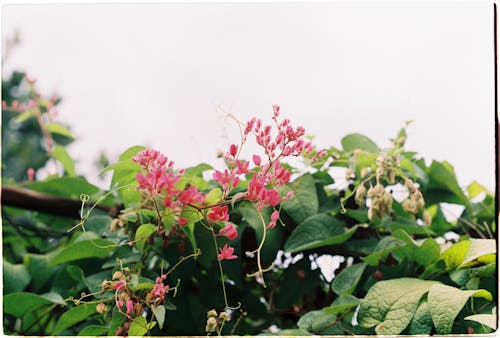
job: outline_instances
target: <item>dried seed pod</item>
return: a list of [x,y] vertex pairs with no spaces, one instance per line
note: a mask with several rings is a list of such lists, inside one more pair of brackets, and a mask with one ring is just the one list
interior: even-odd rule
[[351,179],[352,175],[353,175],[354,171],[352,167],[350,167],[346,170],[345,175],[346,180],[347,180]]
[[207,320],[205,330],[207,332],[215,332],[215,331],[217,327],[217,321],[215,317],[209,317]]
[[377,183],[373,189],[374,189],[373,194],[374,197],[380,197],[384,194],[385,190],[384,186],[382,184],[378,183]]
[[387,211],[390,212],[391,208],[392,210],[393,197],[391,193],[387,191],[385,191],[382,197],[383,203]]
[[376,172],[377,177],[379,177],[383,175],[384,173],[384,168],[382,166],[378,166],[380,167],[377,167]]
[[107,307],[106,304],[102,303],[99,303],[96,307],[96,311],[100,314],[101,314],[107,311]]
[[411,193],[415,192],[416,189],[412,180],[407,178],[406,180],[405,178],[405,184],[409,191]]
[[117,271],[113,274],[112,279],[114,280],[118,280],[123,278],[124,276],[124,275],[121,271]]
[[217,313],[215,309],[211,309],[213,310],[209,310],[207,313],[207,318],[212,317],[217,317]]
[[432,217],[428,211],[426,210],[424,210],[423,215],[423,220],[425,225],[430,226],[432,222]]
[[368,218],[370,221],[373,220],[374,216],[373,204],[368,210]]
[[365,206],[365,203],[366,189],[364,185],[362,185],[358,187],[355,194],[355,201],[358,206],[363,207]]
[[379,155],[376,159],[376,163],[377,167],[382,167],[385,161],[385,157],[383,155]]
[[219,314],[219,318],[223,320],[227,320],[225,321],[229,320],[229,314],[226,312],[224,311]]
[[362,178],[368,175],[369,173],[369,168],[367,167],[365,167],[361,169],[360,174],[361,178]]
[[412,199],[406,199],[402,202],[402,206],[405,211],[415,214],[418,212],[418,207],[417,202],[416,202]]
[[389,182],[392,184],[395,184],[396,180],[396,175],[394,171],[393,170],[389,170],[388,174],[389,178]]

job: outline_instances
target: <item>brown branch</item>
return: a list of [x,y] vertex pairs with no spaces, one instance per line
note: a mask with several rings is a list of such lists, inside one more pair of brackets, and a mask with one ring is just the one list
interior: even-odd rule
[[[42,193],[23,188],[13,187],[8,187],[2,186],[1,203],[4,206],[9,206],[14,207],[47,213],[55,215],[79,219],[82,202],[78,200],[69,199]],[[98,205],[95,208],[107,212],[111,217],[116,217],[120,210],[120,206],[109,207]]]

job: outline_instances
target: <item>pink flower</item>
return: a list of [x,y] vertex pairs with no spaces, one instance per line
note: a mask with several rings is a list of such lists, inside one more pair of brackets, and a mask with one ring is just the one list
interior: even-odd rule
[[222,248],[220,248],[220,252],[218,255],[218,260],[221,261],[225,259],[229,260],[238,258],[237,257],[237,256],[233,254],[234,252],[234,248],[229,246],[227,244]]
[[230,240],[233,240],[237,238],[238,236],[238,232],[232,223],[227,223],[227,225],[219,231],[219,235],[225,236],[226,237]]
[[122,305],[123,307],[123,302],[121,300],[117,300],[119,301],[116,301],[116,306],[121,309]]
[[132,313],[133,309],[133,301],[129,299],[126,303],[126,314],[128,314]]
[[181,227],[187,224],[188,221],[187,218],[180,217],[178,220],[178,223]]
[[133,161],[139,163],[144,169],[148,171],[152,171],[161,168],[165,170],[169,167],[173,166],[173,162],[167,163],[168,159],[163,154],[156,150],[152,149],[146,149],[139,152],[136,156],[132,158]]
[[164,286],[163,281],[164,280],[166,280],[166,275],[164,274],[160,277],[156,277],[156,282],[151,292],[153,296],[161,301],[165,300],[164,299],[164,295],[169,291],[169,285]]
[[204,199],[204,195],[200,193],[196,187],[192,186],[188,189],[182,191],[179,196],[179,200],[184,204],[194,204],[199,202],[202,203]]
[[210,221],[214,222],[223,221],[228,221],[229,217],[228,211],[228,207],[229,206],[226,205],[222,206],[216,206],[214,207],[208,212],[207,217]]
[[159,168],[149,173],[145,176],[139,172],[136,177],[138,184],[139,189],[146,191],[152,195],[160,194],[161,190],[165,188],[168,182],[168,178],[165,175],[163,169]]
[[271,215],[271,221],[277,221],[279,218],[279,211],[275,210]]
[[113,289],[118,290],[118,291],[125,287],[126,286],[126,282],[124,280],[120,280],[118,281],[113,285]]
[[277,105],[273,105],[273,111],[274,117],[278,117],[279,115],[280,107]]
[[31,167],[27,169],[27,171],[28,181],[30,182],[34,181],[35,170]]
[[262,201],[263,203],[271,206],[275,206],[279,204],[280,200],[280,198],[279,194],[276,190],[272,189],[268,189],[270,190],[265,190],[264,197],[263,195]]
[[294,191],[289,191],[283,198],[283,202],[288,200],[294,196]]
[[238,149],[238,146],[234,144],[231,144],[230,149],[229,147],[229,152],[232,157],[236,157]]

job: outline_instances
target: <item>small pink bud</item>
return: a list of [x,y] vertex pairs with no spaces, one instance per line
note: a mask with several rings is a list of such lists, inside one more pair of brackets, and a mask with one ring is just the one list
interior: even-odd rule
[[260,166],[261,164],[261,157],[258,155],[254,154],[252,157],[253,161],[256,166]]
[[188,221],[187,218],[184,218],[182,217],[178,219],[178,223],[181,227],[187,224]]
[[230,156],[236,157],[238,149],[238,146],[234,144],[231,144],[229,151],[229,153],[232,155]]
[[276,222],[279,218],[279,210],[278,212],[277,210],[273,212],[271,216],[271,221],[272,221]]
[[31,167],[27,169],[27,173],[28,179],[29,182],[33,182],[34,180],[35,170]]

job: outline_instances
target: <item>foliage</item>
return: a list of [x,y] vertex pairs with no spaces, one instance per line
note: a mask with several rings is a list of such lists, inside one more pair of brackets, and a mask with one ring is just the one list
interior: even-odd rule
[[[12,113],[13,98],[8,93],[18,93],[25,77],[20,73],[4,83],[4,118],[17,122],[15,130],[5,132],[4,181],[40,192],[83,201],[80,220],[3,206],[4,331],[8,334],[33,335],[156,335],[253,334],[306,335],[487,333],[496,329],[496,229],[494,196],[476,181],[462,190],[449,163],[434,161],[429,165],[414,152],[405,151],[406,127],[401,129],[389,148],[383,150],[365,135],[351,134],[341,139],[342,149],[317,150],[305,137],[305,130],[282,118],[278,106],[274,106],[271,125],[254,118],[245,125],[235,120],[242,132],[241,143],[231,145],[222,158],[227,169],[220,171],[205,163],[182,171],[160,152],[138,146],[128,148],[116,162],[103,170],[114,173],[109,191],[103,191],[77,176],[74,164],[64,148],[64,138],[50,152],[40,141],[47,136],[41,129],[70,140],[69,130],[52,121],[36,122],[36,111],[44,115],[41,98],[29,105],[28,111]],[[40,168],[50,157],[60,162],[65,171],[38,182],[29,182],[25,173],[29,167]],[[309,170],[302,172],[282,162],[292,156],[304,158]],[[254,139],[262,151],[244,160],[244,145]],[[459,204],[464,208],[457,220],[448,220],[445,213],[450,204]],[[116,218],[95,207],[96,203],[121,207]],[[345,169],[345,184],[331,173],[340,167]],[[12,133],[31,135],[36,141],[22,142]],[[328,255],[336,257],[341,265],[320,263]],[[17,165],[18,154],[44,154],[40,157],[22,157],[23,165]],[[35,118],[27,115],[34,106]],[[327,270],[336,275],[329,279]]]

